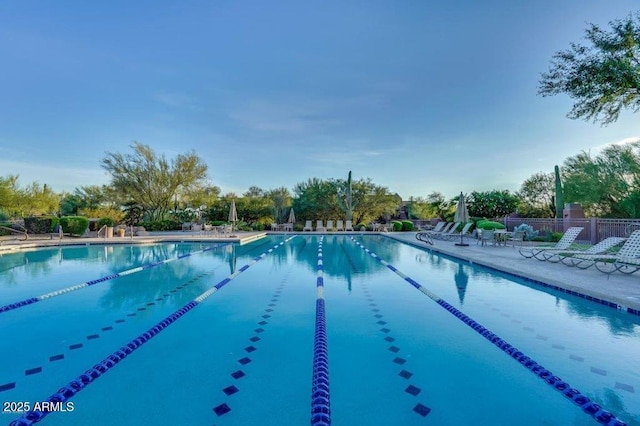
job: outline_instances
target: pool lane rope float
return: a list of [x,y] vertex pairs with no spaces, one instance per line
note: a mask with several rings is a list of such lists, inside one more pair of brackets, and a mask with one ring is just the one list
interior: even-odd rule
[[317,260],[316,305],[313,365],[311,425],[316,426],[331,426],[328,356],[326,324],[324,291],[323,272],[323,258],[322,247],[324,235],[322,236],[318,245]]
[[[250,267],[292,239],[297,235],[293,235],[267,250],[205,292],[200,295],[125,345],[61,388],[47,399],[53,405],[63,404],[91,383],[107,372],[141,346],[177,320]],[[11,426],[28,426],[39,422],[48,415],[49,411],[31,410],[9,424]]]
[[0,307],[0,313],[9,311],[29,305],[47,299],[65,294],[117,278],[129,275],[148,269],[165,264],[194,255],[212,250],[216,248],[220,248],[232,244],[226,243],[224,244],[218,244],[196,251],[184,254],[157,262],[146,264],[141,266],[116,273],[85,282],[48,293],[6,305]]
[[516,348],[435,294],[381,258],[358,241],[351,237],[352,241],[372,257],[423,293],[438,304],[510,356],[541,379],[550,386],[572,401],[599,423],[611,426],[623,426],[627,424],[619,419],[612,413],[604,409],[577,390]]

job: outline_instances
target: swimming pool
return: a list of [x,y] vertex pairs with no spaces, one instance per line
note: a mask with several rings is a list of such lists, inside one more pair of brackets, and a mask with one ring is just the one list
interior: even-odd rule
[[[451,259],[379,236],[342,235],[270,236],[246,245],[169,243],[146,246],[83,246],[27,251],[0,256],[0,321],[4,349],[0,358],[0,388],[7,422],[19,419],[26,424],[43,414],[16,412],[54,397],[56,411],[44,416],[43,424],[140,424],[291,425],[328,422],[347,425],[474,424],[593,424],[607,414],[590,401],[628,424],[640,424],[640,399],[636,393],[639,372],[640,334],[639,317]],[[584,409],[563,393],[578,389]]]

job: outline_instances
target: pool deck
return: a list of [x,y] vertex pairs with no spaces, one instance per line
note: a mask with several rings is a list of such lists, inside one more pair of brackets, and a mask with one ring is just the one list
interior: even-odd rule
[[[608,275],[600,272],[594,267],[584,270],[566,266],[560,263],[543,262],[535,259],[526,259],[518,253],[518,249],[511,246],[478,245],[474,239],[467,239],[468,246],[461,247],[455,245],[455,241],[447,241],[435,240],[432,246],[417,240],[414,232],[402,232],[398,233],[382,233],[381,235],[419,247],[531,280],[541,286],[545,285],[597,299],[602,303],[607,302],[615,303],[621,309],[640,315],[640,271],[628,276],[618,272]],[[217,235],[205,235],[200,232],[184,231],[152,232],[144,236],[104,238],[91,237],[54,239],[4,240],[0,246],[0,254],[31,248],[66,245],[113,244],[151,244],[163,242],[234,242],[245,244],[271,234],[284,234],[275,232],[237,232],[231,236]],[[307,232],[303,235],[333,234],[325,233]]]
[[477,245],[475,239],[465,237],[465,242],[470,245],[461,247],[454,244],[460,240],[450,241],[435,240],[433,246],[417,240],[414,232],[384,234],[392,238],[418,247],[425,248],[477,264],[532,280],[541,285],[545,284],[569,292],[573,292],[608,302],[612,302],[618,305],[618,309],[626,310],[631,309],[638,316],[640,309],[640,271],[630,275],[617,272],[608,275],[599,271],[594,267],[583,269],[566,266],[564,264],[525,258],[519,254],[519,247],[486,245]]

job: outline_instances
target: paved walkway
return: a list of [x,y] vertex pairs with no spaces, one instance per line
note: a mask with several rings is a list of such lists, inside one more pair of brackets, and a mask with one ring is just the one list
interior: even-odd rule
[[[422,248],[431,250],[523,277],[563,289],[617,304],[623,309],[628,308],[640,312],[640,270],[632,275],[625,275],[617,272],[608,276],[600,272],[593,267],[586,270],[568,267],[560,263],[543,262],[533,259],[527,259],[519,254],[517,248],[490,245],[486,246],[477,245],[475,240],[468,239],[469,246],[464,247],[456,246],[454,241],[437,241],[431,246],[417,240],[413,231],[399,233],[383,233],[389,237]],[[174,232],[151,232],[146,236],[103,238],[88,237],[78,238],[65,237],[61,239],[30,239],[26,241],[4,240],[0,246],[0,254],[31,247],[40,247],[64,245],[106,244],[122,244],[131,243],[146,244],[170,241],[235,242],[242,244],[248,243],[269,234],[279,234],[270,232],[237,232],[231,236],[213,236],[191,231],[176,231]]]
[[517,249],[511,246],[477,245],[475,239],[464,239],[468,246],[461,247],[455,245],[456,241],[447,241],[435,240],[432,246],[417,240],[414,232],[385,234],[393,238],[419,247],[426,248],[475,263],[551,285],[563,289],[617,304],[623,309],[630,308],[640,312],[640,270],[631,276],[617,272],[608,275],[599,271],[594,267],[583,270],[573,267],[568,267],[561,263],[555,263],[524,258]]

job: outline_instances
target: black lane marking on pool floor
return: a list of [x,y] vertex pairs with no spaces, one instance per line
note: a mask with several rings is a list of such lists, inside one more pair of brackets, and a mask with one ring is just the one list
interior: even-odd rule
[[[253,343],[242,350],[250,354],[259,349],[253,345],[262,340],[258,335],[266,331],[264,327],[269,324],[267,320],[271,314],[265,314],[260,317],[264,318],[256,323],[260,326],[252,331],[256,334],[247,339]],[[284,275],[267,305],[268,307],[263,311],[273,313],[283,289],[287,282],[292,269],[288,269]],[[212,409],[217,416],[221,416],[233,410],[227,402],[222,402]],[[222,391],[228,397],[238,392],[240,389],[233,384],[222,389]],[[239,369],[229,374],[233,379],[237,380],[247,375],[243,370]],[[243,366],[249,363],[253,360],[248,357],[243,357],[237,361]],[[298,256],[306,249],[306,239],[304,239],[298,252]],[[227,391],[233,389],[231,393]]]
[[[121,347],[67,384],[49,397],[47,400],[63,403],[69,400],[91,383],[106,373],[151,339],[196,307],[209,297],[226,285],[240,274],[298,235],[292,235],[256,257],[238,270],[213,286],[182,307],[171,314],[125,345]],[[49,414],[52,410],[35,408],[28,411],[12,423],[21,425],[37,423]]]
[[[254,329],[252,336],[247,339],[252,343],[242,349],[248,354],[252,354],[259,349],[255,346],[262,340],[259,336],[266,331],[263,327],[268,325],[268,321],[262,320],[256,323],[261,326]],[[266,305],[269,307],[264,310],[266,312],[274,312],[277,305],[277,299],[285,286],[291,270],[288,270],[276,288],[274,293],[271,297],[270,302]],[[231,406],[226,401],[219,404],[212,409],[217,416],[221,416],[231,411]],[[222,389],[222,391],[228,398],[241,390],[234,384],[230,384]],[[247,373],[241,369],[231,372],[230,376],[237,381],[239,379],[247,375]],[[245,366],[254,360],[248,356],[245,356],[237,360],[240,365]],[[269,315],[262,315],[262,318]]]
[[[614,388],[626,391],[626,392],[635,393],[635,388],[631,385],[616,381],[614,382]],[[609,376],[606,370],[593,366],[585,365],[585,367],[589,369],[589,372],[595,374],[603,376]],[[549,342],[549,346],[552,350],[561,351],[567,350],[565,346],[557,343]],[[585,357],[569,353],[568,358],[576,362],[585,362]],[[502,317],[511,318],[512,314],[506,313],[502,313],[500,308],[494,308],[496,307],[490,309],[491,311],[499,313]],[[549,341],[549,336],[539,334],[535,334],[535,340],[539,340],[545,342]],[[529,325],[523,325],[521,330],[531,333],[535,333],[535,328]],[[511,322],[521,325],[523,321],[517,318],[513,318]],[[488,307],[493,305],[489,302],[484,302],[484,305]]]
[[[212,274],[218,269],[225,265],[221,264],[209,271],[200,273],[189,280],[175,287],[167,293],[164,293],[163,296],[155,299],[157,301],[165,300],[163,298],[171,297],[189,285],[207,276]],[[249,249],[241,253],[237,253],[236,255],[246,255],[261,248],[262,247],[267,244],[272,244],[272,241],[266,241]],[[25,370],[24,376],[29,376],[43,372],[42,365]],[[0,385],[0,392],[7,391],[16,388],[16,382],[10,382],[4,385]],[[55,355],[49,356],[49,362],[53,362],[58,361],[64,358],[64,354]],[[76,350],[84,347],[83,343],[77,343],[69,345],[69,350]],[[92,334],[85,337],[88,341],[96,339],[100,337],[99,334]],[[101,328],[102,331],[109,331],[113,330],[113,326],[106,326]],[[124,319],[118,319],[114,321],[117,325],[127,321]],[[133,317],[137,315],[133,312],[125,315],[128,317]],[[219,246],[223,248],[227,246]],[[153,306],[157,306],[155,303]]]
[[[174,288],[178,289],[184,289],[189,285],[213,273],[215,270],[201,273],[182,284]],[[42,365],[25,370],[24,376],[29,376],[43,372]],[[65,358],[64,354],[56,354],[48,357],[49,362],[55,362]],[[84,347],[83,343],[77,343],[69,345],[69,350],[76,350]],[[101,335],[97,334],[91,334],[86,336],[86,340],[89,341],[98,339]],[[14,386],[7,387],[0,386],[0,392],[15,388],[15,382],[13,382]],[[113,327],[109,325],[101,328],[102,332],[112,331]],[[123,319],[114,320],[116,324],[127,322]],[[126,316],[135,316],[135,313],[129,314]],[[162,298],[158,298],[157,301],[163,300]]]
[[541,379],[555,390],[561,393],[579,407],[584,412],[600,423],[621,426],[625,424],[612,413],[598,405],[588,397],[557,376],[494,333],[435,294],[419,283],[396,268],[360,243],[355,238],[351,237],[352,241],[368,254],[425,295],[489,341]]
[[[392,360],[393,363],[404,368],[397,375],[408,381],[415,375],[404,367],[407,362],[407,360],[399,355],[402,349],[395,344],[396,340],[391,333],[392,330],[387,327],[384,327],[379,330],[383,333],[383,340],[391,345],[387,347],[387,350],[396,356]],[[367,303],[368,302],[374,318],[376,325],[387,325],[388,323],[380,318],[384,317],[372,296],[366,283],[361,284]],[[425,418],[431,412],[430,408],[419,402],[417,402],[412,411]],[[409,382],[403,391],[410,395],[416,397],[423,391],[418,387]]]
[[[189,280],[175,287],[168,292],[174,294],[191,284],[207,276],[212,274],[223,265],[222,264],[209,271],[200,273]],[[26,369],[24,375],[27,376],[43,372],[42,366]],[[15,382],[11,382],[4,386],[0,385],[0,392],[1,392],[15,388]],[[52,362],[64,359],[64,354],[49,356],[49,362]],[[258,249],[266,244],[270,244],[270,242],[265,242],[250,249],[241,254],[243,255],[247,254]],[[83,343],[69,344],[69,350],[76,350],[84,347]],[[100,338],[99,334],[92,334],[85,337],[88,340],[94,340]],[[161,297],[154,299],[156,301],[161,301],[172,295],[166,293]],[[105,326],[100,329],[104,332],[113,330],[113,326]],[[114,323],[119,324],[126,322],[126,320],[124,319],[117,319]],[[131,313],[125,315],[131,317],[137,316],[135,312]],[[156,306],[156,304],[148,301],[147,306]],[[219,246],[223,248],[227,246]]]
[[[366,299],[376,321],[376,325],[386,326],[387,322],[381,319],[384,317],[371,294],[365,281],[361,286]],[[396,339],[390,335],[391,331],[388,327],[384,327],[379,330],[384,334],[384,341],[391,344],[387,349],[394,354],[398,354],[401,350],[399,347],[393,344]],[[423,417],[425,417],[431,412],[431,408],[426,406],[421,403],[417,403],[412,410]],[[345,248],[344,244],[341,245],[345,256],[353,271],[357,273],[358,269],[355,263]],[[415,397],[421,392],[421,389],[411,384],[410,384],[403,390],[407,393]],[[408,380],[415,374],[403,368],[398,374],[403,379]],[[406,360],[397,355],[391,362],[401,366],[405,364]]]

